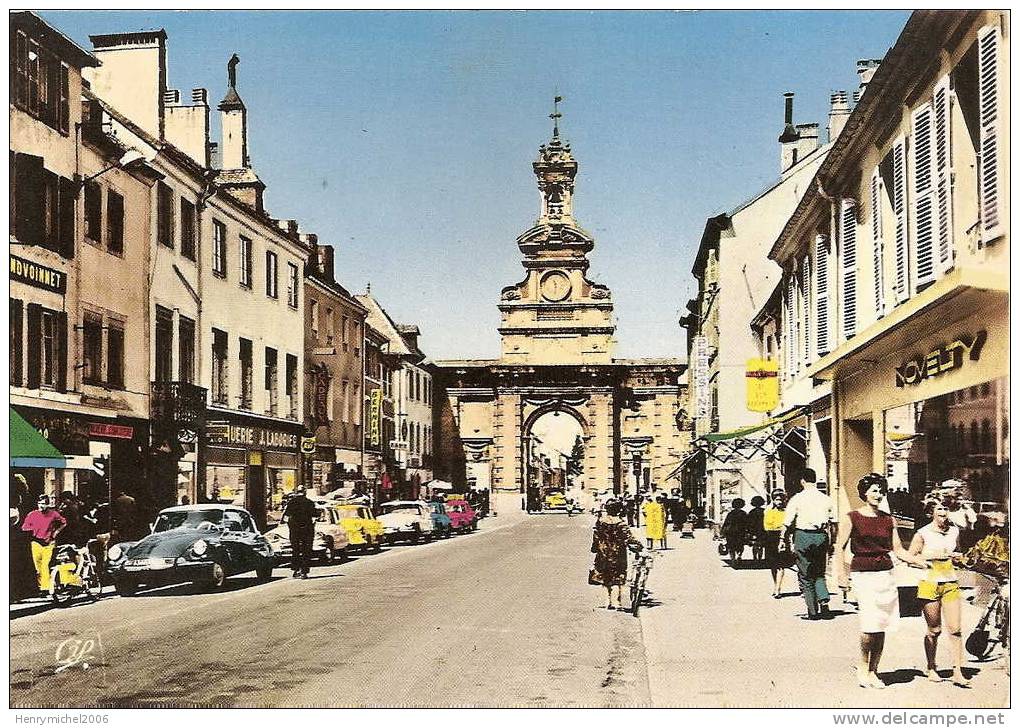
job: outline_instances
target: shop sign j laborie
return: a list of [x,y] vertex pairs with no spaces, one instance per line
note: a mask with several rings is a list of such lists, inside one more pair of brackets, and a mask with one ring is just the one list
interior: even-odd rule
[[939,346],[924,355],[918,355],[906,361],[895,369],[896,386],[901,388],[907,385],[915,385],[929,378],[933,378],[962,367],[965,360],[978,361],[987,338],[987,331],[981,330],[974,336],[962,335],[953,342]]

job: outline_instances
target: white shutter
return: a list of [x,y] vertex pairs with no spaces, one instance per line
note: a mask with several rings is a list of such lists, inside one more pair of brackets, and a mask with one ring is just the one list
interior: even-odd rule
[[802,360],[805,366],[811,361],[810,337],[811,303],[811,257],[809,251],[802,260],[801,269],[802,313],[801,321],[802,337]]
[[786,325],[783,333],[784,339],[784,352],[785,366],[790,380],[794,377],[796,371],[794,351],[796,338],[795,321],[795,284],[794,277],[791,273],[787,279],[785,300],[787,317]]
[[817,235],[815,241],[815,306],[816,328],[815,342],[817,355],[821,357],[827,354],[830,346],[829,341],[830,292],[829,283],[829,242],[826,235]]
[[885,313],[884,260],[884,245],[882,223],[882,201],[883,189],[882,180],[878,167],[872,172],[871,183],[871,215],[873,250],[873,267],[872,271],[874,287],[874,299],[876,319],[881,318]]
[[935,219],[933,160],[932,106],[929,102],[914,110],[912,122],[912,163],[911,168],[912,188],[913,236],[912,243],[914,279],[914,290],[918,291],[935,280],[934,249]]
[[979,183],[981,226],[981,243],[986,244],[1003,233],[1002,191],[1000,182],[1001,166],[999,136],[1000,96],[999,91],[1000,75],[999,66],[1000,30],[997,25],[983,27],[978,33],[978,66],[980,127]]
[[895,300],[897,304],[908,299],[910,295],[908,276],[907,226],[906,201],[906,180],[905,141],[901,138],[894,143],[893,150],[893,212],[895,220],[895,277],[894,284]]
[[955,252],[953,242],[952,211],[952,157],[951,134],[951,100],[948,75],[937,84],[933,98],[934,118],[934,166],[937,221],[937,265],[938,273],[942,274],[952,267]]
[[842,329],[844,338],[849,339],[856,335],[857,323],[857,250],[855,202],[850,199],[844,199],[841,204],[840,219],[840,261],[842,292]]

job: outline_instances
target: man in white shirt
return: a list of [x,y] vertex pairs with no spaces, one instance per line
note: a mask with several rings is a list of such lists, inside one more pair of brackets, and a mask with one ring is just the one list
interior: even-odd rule
[[826,559],[832,539],[832,530],[835,523],[835,510],[831,499],[819,490],[816,482],[817,478],[813,469],[805,468],[801,477],[802,491],[792,497],[786,507],[783,530],[781,538],[786,543],[792,534],[794,550],[797,556],[798,581],[807,606],[807,614],[804,619],[813,620],[829,618],[828,602],[830,598],[825,581]]

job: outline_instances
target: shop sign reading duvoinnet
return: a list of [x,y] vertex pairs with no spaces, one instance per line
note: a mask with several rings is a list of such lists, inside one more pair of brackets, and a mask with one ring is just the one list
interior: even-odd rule
[[952,342],[937,347],[925,355],[918,355],[906,361],[895,369],[896,386],[901,388],[907,385],[915,385],[927,379],[939,376],[962,367],[966,357],[969,361],[978,361],[987,337],[987,331],[981,330],[974,336],[962,335]]
[[206,430],[209,445],[247,446],[247,447],[283,450],[296,450],[298,446],[298,435],[291,433],[257,427],[231,424],[223,421],[207,423]]
[[62,272],[33,262],[12,254],[10,258],[10,279],[62,295],[66,293],[66,274]]

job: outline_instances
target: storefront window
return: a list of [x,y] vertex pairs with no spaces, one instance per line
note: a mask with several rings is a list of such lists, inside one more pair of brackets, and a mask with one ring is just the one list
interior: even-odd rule
[[886,437],[885,450],[886,472],[890,486],[889,504],[895,513],[915,519],[921,517],[925,498],[953,495],[978,514],[978,529],[982,527],[982,514],[1007,512],[1009,451],[1008,444],[1008,378],[1003,378],[937,397],[886,411]]

